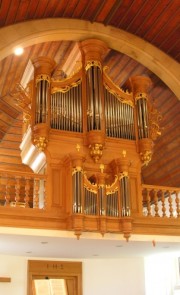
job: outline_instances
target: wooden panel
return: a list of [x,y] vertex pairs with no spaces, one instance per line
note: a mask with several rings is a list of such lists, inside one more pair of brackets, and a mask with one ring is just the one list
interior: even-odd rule
[[52,169],[52,190],[53,190],[52,194],[53,198],[52,201],[52,206],[58,206],[62,207],[63,203],[62,184],[62,171],[59,169]]

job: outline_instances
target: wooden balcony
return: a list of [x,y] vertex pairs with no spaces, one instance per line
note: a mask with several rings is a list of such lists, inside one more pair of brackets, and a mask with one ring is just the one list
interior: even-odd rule
[[127,239],[132,234],[176,235],[180,235],[180,189],[173,187],[167,187],[148,185],[142,185],[142,192],[141,196],[142,210],[138,213],[132,210],[130,216],[122,216],[119,207],[120,200],[114,196],[106,195],[105,207],[103,213],[100,209],[100,201],[97,195],[81,200],[80,209],[76,210],[75,203],[71,203],[71,212],[68,212],[66,203],[64,208],[58,207],[54,205],[48,205],[50,196],[47,194],[46,185],[46,175],[41,175],[37,174],[4,170],[0,172],[0,222],[1,226],[40,228],[45,229],[67,230],[74,231],[78,237],[84,232],[98,232],[103,235],[108,232],[113,233],[123,233]]

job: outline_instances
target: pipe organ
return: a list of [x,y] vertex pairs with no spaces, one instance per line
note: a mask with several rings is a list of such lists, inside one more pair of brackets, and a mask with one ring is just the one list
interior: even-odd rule
[[46,210],[54,210],[67,218],[67,229],[74,230],[78,238],[83,231],[98,231],[104,234],[108,232],[122,232],[127,240],[132,232],[133,218],[139,215],[142,208],[142,203],[140,199],[141,167],[151,161],[153,141],[160,132],[158,122],[159,116],[152,107],[149,96],[149,89],[152,81],[147,77],[136,76],[129,79],[126,85],[128,91],[124,91],[112,82],[108,74],[107,69],[103,64],[103,57],[108,49],[106,44],[99,40],[90,39],[81,42],[79,46],[82,57],[82,65],[81,69],[68,78],[57,80],[51,77],[55,66],[55,62],[46,57],[37,58],[32,61],[34,68],[34,80],[29,83],[29,94],[31,98],[31,107],[29,111],[31,118],[29,127],[32,135],[31,141],[38,149],[46,155],[47,189],[47,195]]

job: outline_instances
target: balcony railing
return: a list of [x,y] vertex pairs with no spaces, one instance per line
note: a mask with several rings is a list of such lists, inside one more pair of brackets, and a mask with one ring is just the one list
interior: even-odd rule
[[180,191],[178,188],[172,187],[155,186],[151,185],[142,185],[143,205],[143,215],[149,217],[147,216],[158,217],[163,217],[176,218],[180,217]]
[[[32,173],[0,170],[0,206],[32,208],[46,209],[46,176]],[[143,207],[142,217],[159,217],[180,218],[180,188],[149,185],[142,184],[142,199]],[[117,195],[113,193],[109,199],[109,195],[105,196],[104,205],[107,208],[104,208],[105,215],[109,217],[120,218],[119,213],[114,215],[114,212],[119,212],[119,206],[120,200],[117,200]],[[85,200],[81,200],[83,204],[86,204],[84,211],[79,213],[86,215],[101,215],[97,208],[100,208],[100,204],[98,204],[99,198],[93,198],[90,194],[87,201],[87,195],[85,195]],[[75,204],[72,204],[72,210],[73,214],[76,214],[73,209]],[[95,211],[91,208],[96,208]],[[89,210],[87,207],[88,204]]]
[[46,176],[32,173],[21,172],[13,171],[8,171],[4,170],[0,172],[0,206],[16,207],[31,208],[37,208],[41,209],[45,207],[46,201],[46,192],[45,188],[46,184]]

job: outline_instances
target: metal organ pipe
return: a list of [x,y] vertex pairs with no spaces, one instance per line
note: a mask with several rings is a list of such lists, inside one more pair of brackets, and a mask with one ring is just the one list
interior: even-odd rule
[[75,170],[73,173],[73,212],[76,213],[82,213],[82,209],[83,191],[83,172],[80,170]]
[[105,122],[106,126],[105,127],[107,136],[111,137],[128,139],[133,140],[134,140],[135,136],[134,125],[134,117],[133,108],[129,104],[120,102],[117,98],[116,96],[111,93],[104,87],[105,107]]
[[146,99],[142,98],[141,98],[137,100],[137,107],[138,121],[139,139],[146,138],[150,137],[149,136],[149,127],[148,118],[147,103]]
[[85,214],[90,215],[96,215],[97,213],[97,193],[93,191],[92,191],[85,187],[84,190],[84,210]]
[[37,81],[36,102],[35,119],[35,124],[44,123],[48,122],[47,121],[48,107],[48,94],[49,82],[46,80],[42,80],[44,79]]
[[100,185],[98,188],[99,204],[99,214],[102,215],[106,215],[106,197],[105,186]]
[[87,90],[87,125],[88,131],[93,130],[101,130],[102,100],[100,88],[101,80],[101,71],[99,67],[97,66],[90,66],[87,70],[86,82]]
[[130,195],[129,180],[128,176],[124,176],[120,178],[120,188],[121,204],[121,215],[122,217],[126,216],[130,216]]
[[51,95],[51,128],[61,130],[78,132],[82,132],[82,87],[81,83],[76,86],[71,88],[67,91],[66,92],[62,91],[56,92]]

